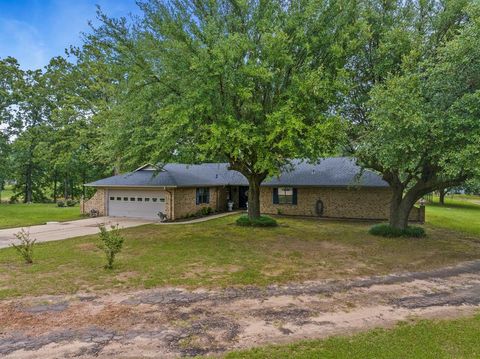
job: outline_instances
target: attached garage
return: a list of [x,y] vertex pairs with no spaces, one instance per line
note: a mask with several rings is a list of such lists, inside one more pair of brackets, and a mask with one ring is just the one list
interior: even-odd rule
[[120,190],[108,190],[108,216],[128,217],[132,217],[154,219],[159,219],[158,213],[161,212],[165,215],[166,195],[165,191]]

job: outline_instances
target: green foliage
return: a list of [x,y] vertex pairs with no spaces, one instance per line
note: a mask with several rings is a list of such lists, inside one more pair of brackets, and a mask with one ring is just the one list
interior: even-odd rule
[[[239,3],[226,0],[198,3],[185,0],[171,1],[164,0],[142,4],[144,19],[131,26],[121,19],[111,19],[102,14],[100,18],[104,24],[88,39],[87,45],[101,46],[104,51],[114,51],[115,67],[123,72],[115,108],[117,115],[110,117],[108,126],[113,129],[108,140],[128,163],[179,161],[190,163],[212,160],[227,161],[235,169],[243,173],[251,183],[261,183],[267,176],[277,174],[295,158],[315,159],[338,151],[338,142],[343,138],[344,123],[332,107],[343,100],[342,69],[348,61],[349,40],[356,36],[350,22],[354,5],[325,1],[285,3],[279,0],[265,2],[249,1]],[[249,198],[253,202],[259,202],[256,193]],[[258,205],[249,207],[249,212],[258,209]]]
[[241,216],[236,220],[236,224],[240,226],[264,227],[274,227],[278,226],[278,224],[276,220],[270,217],[266,216],[261,216],[257,219],[251,219],[247,216]]
[[387,237],[392,238],[399,237],[403,237],[420,238],[426,236],[424,228],[417,226],[408,226],[404,229],[401,229],[393,227],[388,224],[378,224],[373,226],[369,229],[369,233],[373,235]]
[[66,205],[65,201],[61,200],[58,200],[57,202],[57,206],[60,207],[66,207]]
[[212,208],[210,207],[203,207],[199,212],[200,215],[205,216],[212,214],[214,212]]
[[116,255],[121,251],[124,242],[124,238],[121,234],[118,224],[116,226],[112,225],[109,231],[102,223],[99,227],[100,232],[99,235],[101,242],[98,247],[104,251],[107,260],[107,264],[105,266],[106,269],[113,269],[114,260]]
[[65,204],[67,204],[65,205],[69,207],[73,207],[78,203],[75,200],[69,199],[67,200],[66,200]]
[[[369,109],[368,123],[362,127],[359,139],[355,146],[356,154],[362,165],[380,172],[393,189],[392,204],[394,208],[390,224],[401,227],[406,225],[409,211],[416,201],[426,194],[439,189],[460,185],[470,178],[478,177],[480,169],[480,111],[480,50],[480,16],[479,5],[473,3],[459,12],[468,15],[468,21],[462,22],[463,26],[436,43],[435,50],[429,48],[429,42],[419,40],[426,36],[433,41],[437,29],[419,34],[416,45],[416,50],[403,55],[399,70],[385,77],[384,81],[378,81],[370,92],[370,99],[366,104]],[[394,223],[396,218],[401,218],[400,223]]]
[[22,228],[20,232],[14,234],[15,236],[20,242],[19,244],[12,243],[11,245],[16,251],[24,260],[28,264],[33,264],[33,255],[34,247],[37,239],[30,239],[30,232]]

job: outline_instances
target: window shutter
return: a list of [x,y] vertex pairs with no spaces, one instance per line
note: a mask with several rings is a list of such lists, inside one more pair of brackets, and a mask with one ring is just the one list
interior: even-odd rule
[[273,188],[273,204],[279,204],[278,192],[278,188]]
[[196,205],[199,205],[199,201],[200,203],[199,199],[200,189],[198,188],[196,188]]
[[292,191],[293,192],[292,199],[292,203],[293,205],[297,205],[297,188],[293,188]]

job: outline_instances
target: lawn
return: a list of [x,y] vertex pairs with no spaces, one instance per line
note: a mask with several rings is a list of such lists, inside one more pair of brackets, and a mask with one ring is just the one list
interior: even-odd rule
[[426,208],[426,222],[437,227],[447,228],[476,235],[480,235],[480,197],[468,196],[470,197],[455,197],[454,199],[446,197],[444,206],[437,203],[428,204]]
[[480,314],[474,317],[445,321],[423,321],[413,324],[401,324],[390,330],[379,329],[348,337],[334,337],[323,340],[300,341],[294,344],[271,346],[245,351],[230,352],[225,358],[232,359],[248,358],[255,359],[279,359],[284,358],[305,359],[322,358],[327,359],[331,358],[340,359],[371,358],[382,359],[415,358],[421,359],[480,358]]
[[13,195],[14,193],[11,187],[12,186],[6,186],[5,189],[0,191],[0,203],[4,202],[8,203],[8,202]]
[[56,206],[56,204],[0,204],[0,228],[24,227],[37,224],[43,224],[49,221],[67,221],[81,218],[80,210],[78,206],[61,208]]
[[90,236],[61,241],[38,244],[35,255],[35,264],[24,265],[11,248],[0,250],[0,298],[19,296],[77,292],[82,291],[122,290],[172,285],[193,288],[203,287],[210,288],[243,285],[261,285],[320,279],[338,279],[390,273],[397,271],[414,271],[447,265],[462,261],[480,258],[480,245],[478,238],[428,226],[428,237],[420,240],[404,239],[385,239],[369,235],[367,231],[371,223],[330,221],[294,218],[277,218],[281,226],[274,228],[259,228],[239,227],[234,224],[236,216],[229,216],[210,221],[187,225],[150,225],[122,230],[126,240],[124,248],[113,271],[103,270],[104,260],[103,253],[97,248],[98,236]]

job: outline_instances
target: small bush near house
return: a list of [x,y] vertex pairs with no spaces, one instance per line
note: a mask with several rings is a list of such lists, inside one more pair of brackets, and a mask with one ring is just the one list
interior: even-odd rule
[[99,234],[101,242],[98,247],[103,250],[106,256],[107,262],[105,266],[106,269],[113,269],[113,264],[116,256],[121,250],[125,239],[121,236],[120,231],[118,224],[114,227],[112,224],[110,232],[103,224],[99,226],[100,233]]
[[210,207],[204,207],[202,208],[201,208],[199,212],[200,212],[200,215],[207,216],[205,215],[209,215],[213,213],[213,209]]
[[12,243],[11,245],[19,254],[23,258],[27,264],[33,264],[33,250],[37,239],[30,239],[30,233],[26,230],[23,227],[20,232],[14,234],[15,236],[20,242],[19,244]]
[[274,219],[270,217],[266,216],[261,216],[257,219],[255,220],[251,220],[246,216],[240,216],[236,221],[237,225],[242,226],[264,227],[274,227],[278,225],[277,221]]
[[66,207],[66,205],[64,201],[60,200],[58,201],[57,202],[57,206],[60,207]]
[[425,230],[421,227],[415,226],[409,226],[403,230],[392,227],[387,224],[378,224],[370,227],[369,233],[373,235],[387,237],[389,238],[402,237],[420,238],[426,236]]
[[66,202],[66,206],[71,207],[75,206],[76,205],[76,201],[71,199],[68,199]]

